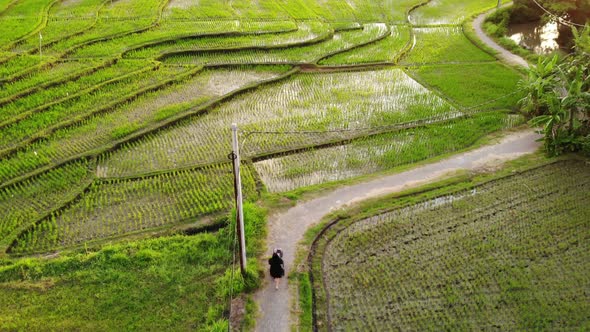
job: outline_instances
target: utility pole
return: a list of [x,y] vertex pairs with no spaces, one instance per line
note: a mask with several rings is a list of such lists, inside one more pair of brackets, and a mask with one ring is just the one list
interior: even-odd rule
[[237,235],[239,239],[240,269],[243,276],[246,276],[246,248],[245,243],[244,222],[243,215],[241,182],[240,169],[240,160],[238,138],[238,129],[237,124],[233,123],[231,126],[232,132],[232,152],[230,155],[230,159],[232,159],[233,166],[234,180],[235,198],[236,204],[236,211]]

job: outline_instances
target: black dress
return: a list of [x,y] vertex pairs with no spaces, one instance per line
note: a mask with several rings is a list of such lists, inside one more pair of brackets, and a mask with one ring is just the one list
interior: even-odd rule
[[270,265],[270,275],[274,278],[279,278],[283,277],[285,272],[283,266],[283,261],[277,254],[273,254],[273,255],[268,261]]

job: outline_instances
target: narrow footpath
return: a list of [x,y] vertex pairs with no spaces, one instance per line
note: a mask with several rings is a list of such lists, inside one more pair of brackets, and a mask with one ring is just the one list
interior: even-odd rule
[[[503,48],[494,41],[483,31],[482,26],[485,19],[491,12],[482,13],[473,21],[472,25],[477,36],[481,40],[486,44],[493,49],[498,52],[496,56],[501,60],[511,65],[515,65],[522,66],[528,68],[529,66],[526,60],[519,56],[514,54]],[[512,2],[503,5],[502,7],[508,6],[512,5]]]
[[[301,241],[306,230],[311,226],[317,223],[327,214],[332,211],[356,202],[404,190],[443,178],[448,174],[458,170],[475,170],[498,166],[502,162],[514,159],[537,150],[541,146],[536,140],[542,136],[531,130],[511,134],[505,137],[497,144],[482,147],[473,151],[459,154],[450,158],[400,173],[380,178],[360,184],[343,187],[321,197],[300,204],[281,214],[271,216],[269,221],[268,248],[267,256],[271,256],[272,247],[281,247],[284,252],[284,258],[287,274],[292,266],[297,243]],[[255,295],[255,300],[259,306],[259,316],[257,322],[256,331],[266,332],[273,331],[289,331],[291,322],[291,310],[293,298],[288,288],[287,279],[283,278],[280,290],[276,290],[268,273],[263,286]]]
[[[443,178],[448,174],[458,170],[478,170],[497,166],[502,163],[536,151],[542,144],[535,141],[541,137],[532,130],[507,135],[498,143],[453,156],[447,159],[423,166],[404,172],[380,178],[364,183],[343,187],[316,199],[304,202],[280,214],[270,216],[266,256],[271,257],[272,248],[279,247],[283,248],[286,273],[292,268],[297,243],[301,241],[307,229],[321,220],[326,214],[350,204],[360,201],[404,190]],[[290,291],[287,278],[282,279],[280,289],[276,290],[267,270],[263,286],[257,292],[254,297],[259,309],[255,331],[266,332],[277,332],[290,331],[295,314],[291,312],[296,299]],[[527,61],[509,52],[502,48],[485,35],[481,26],[488,12],[480,15],[473,22],[474,29],[479,38],[498,52],[498,58],[510,64],[528,67]]]

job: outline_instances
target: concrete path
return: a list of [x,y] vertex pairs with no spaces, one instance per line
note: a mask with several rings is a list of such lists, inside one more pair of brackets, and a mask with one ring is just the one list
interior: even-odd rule
[[[454,156],[444,160],[423,166],[401,173],[377,179],[364,183],[343,187],[321,197],[305,202],[294,207],[281,214],[272,216],[269,221],[268,252],[269,257],[273,247],[281,247],[284,252],[284,258],[287,271],[292,267],[297,243],[301,241],[306,230],[331,211],[359,201],[399,191],[430,182],[443,177],[450,172],[462,169],[467,170],[485,169],[487,167],[494,167],[503,162],[536,151],[541,144],[535,140],[541,136],[530,130],[509,134],[498,143]],[[288,288],[287,279],[283,278],[280,290],[275,290],[271,279],[267,274],[264,285],[255,295],[255,299],[260,308],[257,322],[256,331],[273,332],[289,331],[291,322],[291,304],[293,300]]]
[[[301,241],[307,229],[320,221],[322,217],[334,210],[359,201],[392,193],[440,179],[450,172],[462,169],[467,170],[484,169],[535,151],[540,147],[540,143],[535,140],[541,137],[531,130],[509,135],[497,144],[480,148],[471,152],[463,153],[444,160],[401,173],[381,178],[368,182],[341,188],[318,198],[300,204],[281,214],[270,217],[267,243],[268,247],[267,256],[271,255],[272,248],[281,247],[284,252],[284,258],[287,275],[292,266],[297,243]],[[265,332],[278,332],[289,331],[294,318],[291,311],[295,298],[288,288],[287,278],[283,278],[280,288],[275,290],[273,282],[267,271],[264,284],[254,297],[259,307],[259,316],[257,320],[256,331]],[[499,57],[508,63],[528,67],[528,63],[524,59],[509,52],[499,46],[482,31],[481,26],[488,12],[477,17],[473,24],[477,36],[487,44],[499,52]]]
[[[498,57],[502,60],[511,65],[518,65],[526,68],[530,67],[526,60],[519,56],[514,54],[503,48],[494,41],[483,32],[482,26],[485,19],[489,14],[497,9],[492,10],[487,12],[479,15],[473,22],[473,27],[478,38],[482,40],[486,44],[493,49],[498,52]],[[512,5],[511,1],[510,3],[504,4],[502,7]]]

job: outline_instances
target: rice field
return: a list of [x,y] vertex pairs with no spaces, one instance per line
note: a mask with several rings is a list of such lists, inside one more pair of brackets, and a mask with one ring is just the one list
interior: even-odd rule
[[316,45],[297,46],[285,48],[281,48],[259,49],[255,48],[243,50],[202,51],[166,54],[162,59],[166,63],[172,64],[215,65],[258,64],[292,64],[315,63],[324,58],[341,52],[349,50],[359,45],[363,45],[386,38],[390,33],[388,26],[382,23],[365,24],[362,29],[348,30],[335,33],[331,39],[321,42]]
[[411,40],[410,28],[406,26],[390,26],[390,35],[383,39],[371,44],[344,52],[322,59],[319,63],[321,65],[349,65],[373,63],[397,63],[397,61],[410,46]]
[[586,161],[562,161],[426,200],[417,197],[405,200],[407,205],[395,207],[391,211],[357,220],[350,218],[339,222],[319,240],[314,260],[314,276],[317,298],[317,319],[319,330],[483,330],[491,329],[510,330],[575,330],[588,323],[589,296],[587,292],[590,271],[588,242],[584,240],[590,233],[590,207],[585,203],[590,197],[590,168]]
[[[387,130],[379,127],[434,117],[454,117],[460,115],[451,105],[416,82],[399,69],[351,73],[315,74],[301,74],[250,93],[238,99],[234,99],[205,114],[188,120],[172,128],[126,146],[109,156],[99,165],[109,171],[109,176],[128,176],[139,173],[148,173],[161,169],[167,169],[219,162],[226,158],[225,152],[231,143],[229,123],[240,123],[244,133],[254,132],[243,139],[242,152],[248,158],[289,150],[320,145],[337,140],[344,140],[364,135],[368,132]],[[269,135],[258,131],[285,132],[285,135]],[[315,131],[316,133],[301,135],[298,131]]]
[[[243,192],[248,202],[290,194],[294,191],[376,174],[466,149],[486,135],[521,125],[524,119],[513,112],[518,96],[513,93],[521,75],[469,41],[462,28],[464,20],[497,4],[497,0],[231,0],[0,0],[0,300],[0,330],[60,329],[69,330],[129,329],[190,330],[227,330],[229,268],[225,267],[230,260],[228,216],[233,206],[230,124],[239,125]],[[565,161],[456,190],[394,202],[386,214],[343,221],[327,231],[314,260],[323,263],[316,272],[316,324],[320,330],[470,330],[573,330],[587,325],[588,299],[585,291],[568,285],[588,285],[587,235],[589,176],[577,181],[567,173],[588,174],[586,162]],[[257,216],[246,227],[249,251],[261,256],[265,218]],[[72,250],[88,256],[33,262],[32,255],[61,255]],[[152,234],[168,234],[189,227],[197,236],[144,240]],[[162,291],[174,299],[167,308],[150,295]],[[104,244],[141,239],[129,244]],[[148,282],[136,282],[136,272]],[[253,259],[247,268],[257,270]]]
[[[468,42],[459,25],[429,26],[408,21],[408,17],[435,17],[413,0],[394,1],[330,0],[231,1],[139,0],[102,1],[96,0],[0,1],[0,189],[12,193],[1,196],[0,205],[13,207],[17,200],[39,209],[7,210],[0,232],[7,237],[2,243],[4,253],[21,255],[56,250],[190,222],[196,223],[212,214],[227,212],[231,205],[231,196],[220,196],[193,209],[187,201],[216,191],[199,187],[185,190],[175,178],[216,167],[227,168],[231,122],[239,123],[245,165],[258,190],[277,192],[367,174],[357,170],[379,171],[469,146],[475,137],[516,124],[519,120],[503,111],[512,105],[507,101],[492,108],[463,110],[482,99],[494,99],[514,88],[513,75],[505,71],[493,78],[506,83],[465,100],[438,86],[427,64],[445,62],[449,77],[458,72],[452,64],[479,62],[494,65],[494,59]],[[173,177],[165,185],[179,188],[165,200],[162,192],[152,194],[149,207],[142,208],[140,196],[150,185],[132,187],[156,179],[161,173]],[[404,141],[400,135],[452,137],[451,130],[464,139],[454,144],[407,145],[390,143],[389,139]],[[103,192],[116,196],[107,188],[124,186],[118,192],[127,199],[135,189],[134,203],[124,205],[105,200]],[[337,163],[343,167],[329,167],[320,158],[334,154],[333,149],[345,149],[351,160]],[[72,174],[78,185],[59,185],[49,180],[55,174]],[[473,1],[468,5],[449,4],[474,11],[492,6],[494,1]],[[392,162],[388,151],[406,151],[398,162]],[[323,66],[344,68],[339,72],[322,72]],[[487,81],[483,72],[481,87],[493,86],[492,80]],[[225,179],[225,172],[211,172],[209,176]],[[301,168],[291,158],[315,167]],[[372,64],[382,64],[385,68],[360,68]],[[377,152],[367,150],[370,143],[380,147]],[[486,117],[474,113],[495,110]],[[437,45],[443,35],[448,45]],[[56,199],[43,197],[51,191]],[[157,205],[158,198],[170,203]],[[365,155],[364,166],[357,163]]]
[[524,119],[520,116],[492,112],[479,114],[466,118],[459,117],[449,122],[433,127],[426,125],[417,125],[408,129],[402,129],[388,133],[356,139],[339,145],[315,149],[311,148],[297,154],[282,156],[255,162],[254,166],[269,192],[287,192],[300,188],[324,183],[328,181],[340,181],[371,174],[461,149],[467,147],[486,134],[499,130],[512,128],[523,123]]
[[[17,254],[21,253],[42,252],[62,247],[69,247],[92,241],[139,232],[148,229],[154,229],[181,224],[192,224],[205,226],[206,216],[219,211],[228,210],[233,202],[233,177],[230,164],[226,164],[192,170],[161,174],[140,179],[96,181],[86,188],[84,195],[71,202],[68,207],[52,213],[19,235],[11,245],[9,252]],[[255,181],[248,167],[244,167],[242,174],[244,200],[254,200],[257,196]]]

